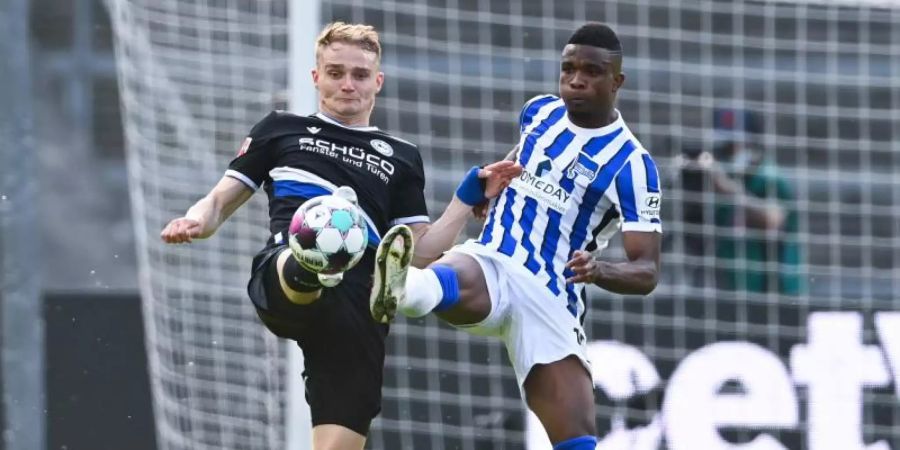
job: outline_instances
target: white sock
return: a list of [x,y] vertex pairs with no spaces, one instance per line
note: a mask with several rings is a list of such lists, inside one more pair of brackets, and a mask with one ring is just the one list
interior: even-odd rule
[[405,285],[406,292],[404,301],[398,305],[398,310],[406,316],[415,318],[424,316],[431,312],[441,301],[443,297],[443,289],[434,271],[427,269],[420,269],[413,267],[409,267]]

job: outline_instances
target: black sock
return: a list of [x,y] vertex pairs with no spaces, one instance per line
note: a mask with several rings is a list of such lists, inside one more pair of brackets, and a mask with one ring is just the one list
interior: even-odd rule
[[301,266],[293,256],[289,256],[283,267],[283,277],[287,286],[292,289],[298,292],[313,292],[319,290],[323,287],[319,281],[317,275]]

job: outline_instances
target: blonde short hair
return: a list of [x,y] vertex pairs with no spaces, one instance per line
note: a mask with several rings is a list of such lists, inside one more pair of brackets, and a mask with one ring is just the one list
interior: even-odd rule
[[341,42],[355,45],[366,51],[373,52],[376,56],[376,62],[380,62],[381,54],[381,46],[379,40],[379,35],[373,26],[362,24],[349,24],[339,21],[328,24],[325,26],[319,35],[316,42],[316,55],[317,61],[320,56],[322,49],[335,42]]

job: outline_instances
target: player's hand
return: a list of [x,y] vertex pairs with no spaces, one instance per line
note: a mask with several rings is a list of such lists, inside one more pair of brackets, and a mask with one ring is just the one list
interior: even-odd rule
[[732,187],[734,183],[731,177],[727,174],[722,165],[715,160],[711,153],[707,152],[701,152],[698,157],[694,159],[685,157],[681,155],[676,156],[675,164],[683,170],[693,171],[704,176],[709,184],[716,192],[729,194],[733,194],[735,189]]
[[198,221],[184,217],[172,220],[161,232],[161,237],[164,242],[172,244],[181,243],[191,243],[193,238],[199,237],[202,230],[202,225]]
[[572,259],[567,263],[565,267],[573,271],[574,275],[566,279],[566,283],[593,283],[597,276],[597,272],[599,269],[599,262],[595,259],[591,253],[582,250],[578,250],[573,253]]
[[503,160],[488,165],[481,169],[478,174],[479,178],[483,179],[485,183],[484,195],[488,200],[496,197],[509,185],[511,181],[522,173],[522,166],[516,162],[507,160]]
[[677,155],[675,158],[675,165],[682,169],[706,172],[710,172],[717,169],[717,164],[714,158],[710,152],[703,151],[695,158],[690,158],[683,155]]

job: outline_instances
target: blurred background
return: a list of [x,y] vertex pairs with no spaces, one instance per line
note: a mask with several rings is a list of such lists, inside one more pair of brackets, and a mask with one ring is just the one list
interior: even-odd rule
[[[217,181],[250,127],[271,109],[284,107],[291,72],[299,63],[291,58],[289,15],[316,14],[322,24],[335,20],[370,23],[381,31],[386,82],[374,114],[375,125],[419,144],[425,161],[431,214],[439,214],[465,168],[502,157],[517,140],[515,122],[522,103],[536,94],[557,92],[558,56],[570,33],[587,20],[607,22],[624,42],[626,83],[619,95],[619,111],[659,165],[663,184],[664,280],[651,296],[637,299],[591,290],[586,325],[594,363],[599,425],[603,449],[900,449],[900,308],[894,298],[900,272],[900,148],[900,4],[890,0],[656,1],[313,0],[4,0],[0,5],[0,171],[0,343],[3,436],[0,449],[285,449],[286,388],[299,375],[286,369],[287,343],[265,334],[243,293],[251,257],[267,238],[265,203],[259,194],[211,239],[189,246],[165,247],[157,237],[164,223],[181,214]],[[375,422],[367,449],[550,449],[526,414],[500,343],[468,336],[429,319],[395,324],[388,344],[384,412]],[[617,241],[601,257],[623,258]]]

